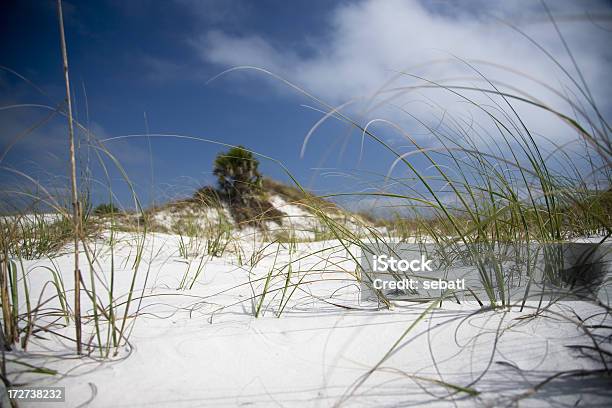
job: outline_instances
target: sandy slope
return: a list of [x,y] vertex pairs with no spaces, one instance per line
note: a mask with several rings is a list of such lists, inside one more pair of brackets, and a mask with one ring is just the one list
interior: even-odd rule
[[[359,303],[358,288],[350,274],[356,268],[334,241],[300,245],[296,253],[273,245],[264,250],[267,256],[252,269],[247,265],[239,266],[236,254],[222,258],[204,258],[204,266],[192,289],[177,290],[186,270],[192,278],[202,258],[184,259],[177,255],[178,241],[174,235],[154,234],[147,239],[143,263],[135,286],[139,295],[146,282],[145,298],[140,305],[140,317],[132,322],[130,344],[120,349],[115,361],[102,363],[94,358],[68,359],[74,344],[50,333],[32,341],[27,353],[17,353],[21,361],[58,370],[62,374],[53,377],[18,373],[23,367],[8,363],[14,382],[30,381],[34,384],[66,386],[67,406],[78,406],[88,401],[92,407],[306,406],[325,407],[340,403],[346,406],[453,406],[446,396],[455,390],[435,382],[441,381],[481,392],[478,396],[455,394],[457,406],[511,406],[519,399],[522,406],[610,406],[612,399],[610,383],[590,378],[559,378],[531,394],[532,387],[559,371],[600,367],[598,363],[564,346],[591,343],[575,324],[552,313],[533,319],[522,319],[529,311],[497,312],[480,310],[479,305],[446,303],[417,323],[401,342],[399,348],[359,388],[353,388],[430,305],[398,305],[392,310],[375,310],[376,305]],[[281,317],[277,318],[282,290],[273,291],[265,301],[262,318],[253,318],[252,292],[259,293],[269,270],[314,252],[294,265],[291,281],[311,282],[298,288]],[[131,282],[131,266],[134,259],[134,238],[124,233],[115,251],[116,293],[125,294]],[[52,266],[48,259],[25,263],[32,293],[39,293],[50,275],[41,265]],[[582,302],[565,303],[552,309],[572,318],[585,318],[600,311],[596,306]],[[98,285],[109,284],[110,258],[106,244],[98,242]],[[66,287],[71,287],[71,258],[66,255],[53,260],[63,275]],[[245,239],[240,245],[246,257],[263,244]],[[611,325],[601,317],[595,317],[589,323]],[[71,327],[57,331],[71,337]],[[272,288],[278,288],[284,277],[277,279]]]
[[[256,232],[253,228],[242,225],[239,230],[232,217],[230,209],[226,203],[221,203],[219,207],[206,206],[201,203],[178,202],[152,210],[150,214],[153,227],[164,232],[179,232],[184,229],[186,224],[190,224],[198,228],[205,230],[220,223],[227,223],[233,227],[233,233],[245,236],[249,236]],[[307,204],[294,202],[277,194],[269,194],[268,200],[274,208],[284,214],[281,219],[263,221],[259,227],[265,229],[272,237],[278,234],[286,234],[290,231],[293,236],[300,240],[312,241],[316,239],[316,233],[329,230],[327,226],[313,211]],[[375,229],[380,235],[387,235],[387,229],[383,227],[375,227],[358,215],[338,209],[337,211],[327,213],[328,217],[354,233],[364,234],[368,233],[368,228]],[[139,217],[135,213],[133,217]]]

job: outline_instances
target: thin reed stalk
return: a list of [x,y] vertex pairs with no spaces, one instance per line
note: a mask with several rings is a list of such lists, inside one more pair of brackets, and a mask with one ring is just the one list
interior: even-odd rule
[[74,312],[77,354],[82,354],[81,331],[81,320],[80,311],[81,307],[80,296],[81,277],[79,267],[79,238],[81,229],[81,225],[76,174],[76,166],[74,133],[72,107],[67,53],[61,0],[57,0],[58,24],[59,22],[60,39],[66,96],[67,115],[69,136],[70,172],[73,215],[74,231]]

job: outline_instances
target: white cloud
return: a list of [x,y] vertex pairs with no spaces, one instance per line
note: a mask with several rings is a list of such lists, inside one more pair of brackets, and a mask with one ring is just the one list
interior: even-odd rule
[[299,62],[294,54],[290,51],[283,53],[275,49],[263,39],[255,35],[247,37],[231,37],[219,31],[210,31],[192,44],[197,47],[204,45],[203,53],[203,57],[212,62],[226,65],[240,65],[248,60],[250,65],[264,67],[269,66],[277,69],[281,72],[284,72]]
[[[422,4],[416,1],[387,0],[383,1],[370,0],[339,5],[329,17],[327,31],[319,36],[312,53],[280,48],[257,33],[237,36],[218,31],[204,33],[192,42],[204,61],[226,67],[242,65],[252,65],[270,70],[293,82],[333,105],[376,91],[400,71],[407,71],[436,81],[452,78],[455,85],[482,86],[477,74],[460,61],[453,60],[454,56],[472,61],[490,79],[516,87],[571,115],[571,108],[556,95],[530,80],[517,74],[476,62],[487,61],[518,70],[563,91],[577,92],[576,88],[548,58],[526,39],[497,20],[494,15],[518,25],[556,57],[576,77],[576,73],[557,35],[538,2],[469,2],[469,8],[461,9],[458,3],[439,2]],[[584,75],[603,111],[611,111],[607,101],[610,90],[608,78],[612,51],[608,46],[611,34],[587,19],[572,18],[585,11],[570,3],[554,2],[551,7]],[[559,143],[576,136],[563,123],[523,105],[518,111],[535,133],[542,133]],[[393,101],[399,104],[430,98],[452,112],[466,113],[466,104],[458,97],[447,92],[418,90]],[[424,84],[413,78],[402,76],[386,88]],[[433,110],[423,104],[411,104],[406,107],[414,114],[429,116]],[[481,103],[493,104],[486,96],[469,93]],[[399,115],[392,114],[391,119],[396,120]],[[372,116],[384,115],[380,111]],[[311,46],[310,38],[305,44]]]

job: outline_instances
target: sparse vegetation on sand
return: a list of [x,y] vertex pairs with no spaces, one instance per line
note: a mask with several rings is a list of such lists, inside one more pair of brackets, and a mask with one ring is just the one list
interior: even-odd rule
[[[464,87],[400,71],[396,79],[410,80],[410,85],[387,84],[371,97],[373,102],[391,105],[401,118],[369,118],[328,104],[284,78],[258,67],[237,67],[223,74],[242,69],[267,75],[312,101],[324,115],[304,140],[304,149],[325,121],[338,121],[382,153],[389,169],[366,189],[317,195],[307,190],[284,163],[240,146],[232,146],[194,136],[145,133],[128,137],[179,139],[224,149],[212,164],[218,185],[201,187],[189,196],[144,208],[128,173],[89,127],[71,115],[70,103],[53,108],[68,119],[71,138],[85,135],[102,175],[97,180],[88,169],[73,168],[70,188],[52,194],[38,179],[7,169],[26,185],[34,184],[36,193],[11,191],[13,199],[25,205],[3,205],[0,223],[1,380],[4,388],[20,385],[64,385],[70,406],[110,406],[125,396],[127,403],[244,405],[397,406],[420,405],[491,406],[608,404],[612,399],[609,385],[612,363],[611,277],[607,262],[595,296],[574,298],[536,296],[527,289],[519,299],[508,296],[513,279],[532,280],[533,246],[582,242],[609,253],[612,230],[612,146],[608,121],[578,74],[572,74],[543,49],[569,82],[558,91],[570,111],[555,110],[523,92],[509,93],[467,61],[453,60],[469,68],[480,86]],[[359,262],[365,247],[399,242],[433,245],[446,268],[470,267],[483,291],[447,290],[417,302],[399,302],[391,292],[376,290],[373,302],[360,299],[360,286],[371,286],[371,278]],[[417,91],[447,93],[477,111],[480,119],[459,117],[432,103],[435,125],[392,102],[396,96]],[[569,127],[578,137],[572,148],[534,135],[515,107],[524,104]],[[369,212],[350,212],[339,203],[346,198],[372,199],[393,208],[385,217]],[[116,169],[130,192],[131,204],[117,202],[108,168]],[[275,163],[290,182],[284,184],[261,175],[259,161]],[[556,249],[545,253],[546,272],[557,278],[567,271],[563,263],[547,261],[560,253]],[[92,189],[102,187],[108,202],[91,209],[87,199]],[[425,147],[405,123],[427,130],[433,142]],[[391,145],[381,133],[395,132],[404,140],[402,148]],[[146,390],[146,395],[132,396],[133,389]],[[488,103],[479,102],[474,95],[487,96]],[[66,76],[68,103],[72,93]]]

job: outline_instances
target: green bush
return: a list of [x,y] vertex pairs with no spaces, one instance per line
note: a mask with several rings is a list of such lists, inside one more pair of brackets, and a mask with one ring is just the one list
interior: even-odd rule
[[105,202],[105,204],[101,204],[96,207],[94,211],[95,215],[101,215],[116,214],[121,212],[114,204],[110,203],[106,204]]
[[262,182],[262,177],[258,169],[259,163],[252,153],[241,146],[231,148],[228,152],[219,154],[215,159],[213,172],[218,179],[218,183],[220,192],[228,197],[232,201],[241,201],[246,202],[248,198],[260,194]]
[[[241,146],[237,146],[224,153],[220,153],[215,160],[213,173],[218,177],[218,193],[228,205],[234,221],[241,227],[245,225],[259,225],[265,221],[272,221],[280,225],[285,214],[273,207],[266,197],[263,187],[263,179],[258,169],[259,163],[252,153]],[[203,188],[198,191],[197,198],[214,196],[210,188]]]

